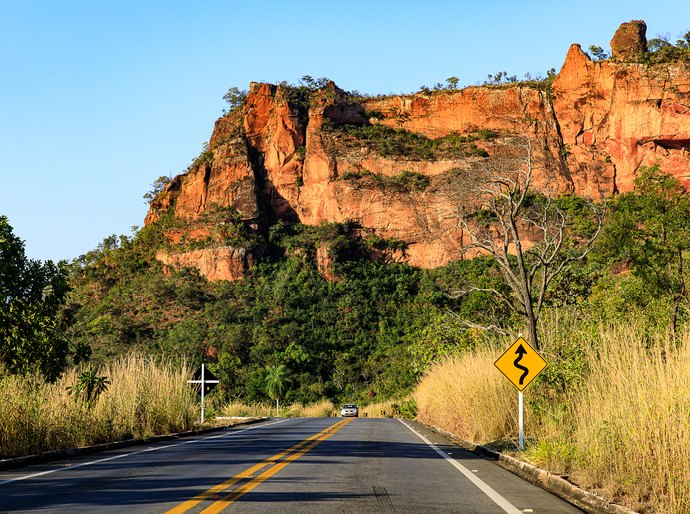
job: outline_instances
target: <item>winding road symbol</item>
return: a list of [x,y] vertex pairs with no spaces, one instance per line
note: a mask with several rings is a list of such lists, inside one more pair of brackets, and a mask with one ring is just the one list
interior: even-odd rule
[[520,337],[496,360],[495,365],[511,382],[520,391],[522,391],[549,365],[534,348],[528,344],[524,338]]
[[519,369],[524,371],[523,372],[519,379],[519,385],[523,385],[525,379],[529,373],[529,369],[526,367],[519,364],[523,357],[527,352],[521,343],[515,352],[518,356],[514,361],[514,366]]

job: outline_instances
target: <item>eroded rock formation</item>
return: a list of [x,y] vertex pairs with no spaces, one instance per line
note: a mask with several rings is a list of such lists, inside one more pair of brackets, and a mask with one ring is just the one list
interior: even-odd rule
[[646,23],[641,20],[634,20],[622,24],[615,33],[610,43],[612,57],[615,59],[626,60],[633,59],[638,56],[647,51],[646,28]]
[[[407,242],[404,259],[415,266],[436,267],[462,256],[462,236],[455,215],[459,206],[473,201],[470,185],[479,183],[515,134],[532,141],[537,187],[556,184],[559,191],[597,198],[631,189],[640,166],[657,164],[686,183],[690,177],[690,71],[685,64],[646,65],[624,62],[622,58],[646,47],[644,21],[623,24],[611,42],[615,61],[592,61],[579,45],[571,45],[562,68],[549,88],[518,83],[355,100],[330,83],[311,96],[308,108],[291,96],[289,88],[252,82],[244,107],[217,120],[208,151],[186,173],[175,178],[152,203],[145,223],[153,223],[166,213],[184,220],[198,220],[211,209],[232,209],[234,223],[242,223],[258,234],[278,220],[308,224],[354,220],[379,235]],[[171,266],[195,265],[210,279],[237,279],[253,260],[208,228],[188,238],[209,241],[207,248],[161,252],[158,259]],[[390,134],[390,147],[378,147],[350,127],[366,127],[370,134]],[[419,148],[397,148],[394,130],[402,129]],[[323,249],[319,254],[320,268],[329,260]]]

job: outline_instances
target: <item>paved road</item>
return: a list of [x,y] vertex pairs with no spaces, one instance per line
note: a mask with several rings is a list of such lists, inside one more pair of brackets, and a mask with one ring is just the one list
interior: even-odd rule
[[413,423],[389,419],[311,419],[273,420],[253,426],[231,429],[208,435],[119,450],[14,470],[0,471],[0,512],[108,512],[205,513],[220,512],[253,513],[367,513],[382,512],[415,513],[576,513],[580,511],[548,493],[525,482],[491,462],[480,459]]

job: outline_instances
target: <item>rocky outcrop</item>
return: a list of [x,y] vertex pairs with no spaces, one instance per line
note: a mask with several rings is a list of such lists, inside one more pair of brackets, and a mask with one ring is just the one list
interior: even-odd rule
[[146,225],[157,221],[164,212],[185,219],[194,219],[210,209],[216,207],[233,206],[243,219],[249,222],[257,222],[259,215],[257,184],[241,126],[244,118],[237,113],[221,118],[216,122],[213,135],[206,150],[185,173],[174,178],[152,202],[145,220]]
[[631,190],[640,167],[658,164],[662,170],[675,176],[685,184],[690,186],[690,68],[684,64],[645,65],[632,63],[594,62],[576,45],[571,45],[564,64],[553,85],[553,107],[559,126],[568,166],[577,193],[594,196]]
[[243,278],[245,270],[253,264],[253,257],[244,249],[229,247],[218,247],[171,254],[161,250],[155,257],[165,266],[177,269],[189,267],[198,269],[201,274],[211,281],[225,280],[232,281]]
[[[208,149],[186,173],[175,178],[152,203],[146,222],[153,223],[166,213],[185,219],[197,219],[214,206],[235,208],[240,221],[259,234],[278,220],[311,224],[355,220],[378,235],[406,242],[405,261],[417,266],[436,267],[462,256],[463,238],[455,216],[457,208],[477,200],[472,190],[511,147],[515,134],[532,143],[536,187],[557,187],[558,191],[597,198],[631,189],[640,167],[658,164],[687,184],[690,177],[690,70],[683,64],[647,65],[622,62],[646,48],[644,21],[622,25],[611,43],[615,60],[593,62],[578,44],[570,46],[563,66],[549,89],[525,83],[470,87],[464,89],[364,99],[352,98],[331,83],[311,95],[308,103],[288,87],[252,83],[243,109],[218,119]],[[252,259],[216,244],[204,249],[158,256],[169,267],[196,266],[210,279],[239,279]],[[390,142],[382,147],[338,127],[368,127],[367,134],[390,133]],[[319,269],[328,276],[329,259],[323,251],[318,255]],[[424,152],[399,147],[418,143]],[[395,130],[410,141],[395,142]]]
[[646,28],[646,23],[641,20],[634,20],[622,24],[615,33],[610,43],[612,58],[624,61],[634,59],[647,51]]

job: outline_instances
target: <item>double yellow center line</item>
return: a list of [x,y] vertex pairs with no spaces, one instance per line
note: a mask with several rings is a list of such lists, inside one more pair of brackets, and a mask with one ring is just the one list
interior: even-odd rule
[[[354,418],[349,418],[340,421],[328,427],[322,431],[275,455],[251,467],[221,483],[194,497],[166,512],[166,514],[183,514],[203,501],[214,498],[239,482],[244,482],[238,487],[200,512],[202,514],[213,514],[221,511],[243,495],[253,490],[266,480],[274,475],[289,464],[308,452],[321,442],[334,434]],[[268,468],[256,477],[255,474],[261,472],[264,468]]]

